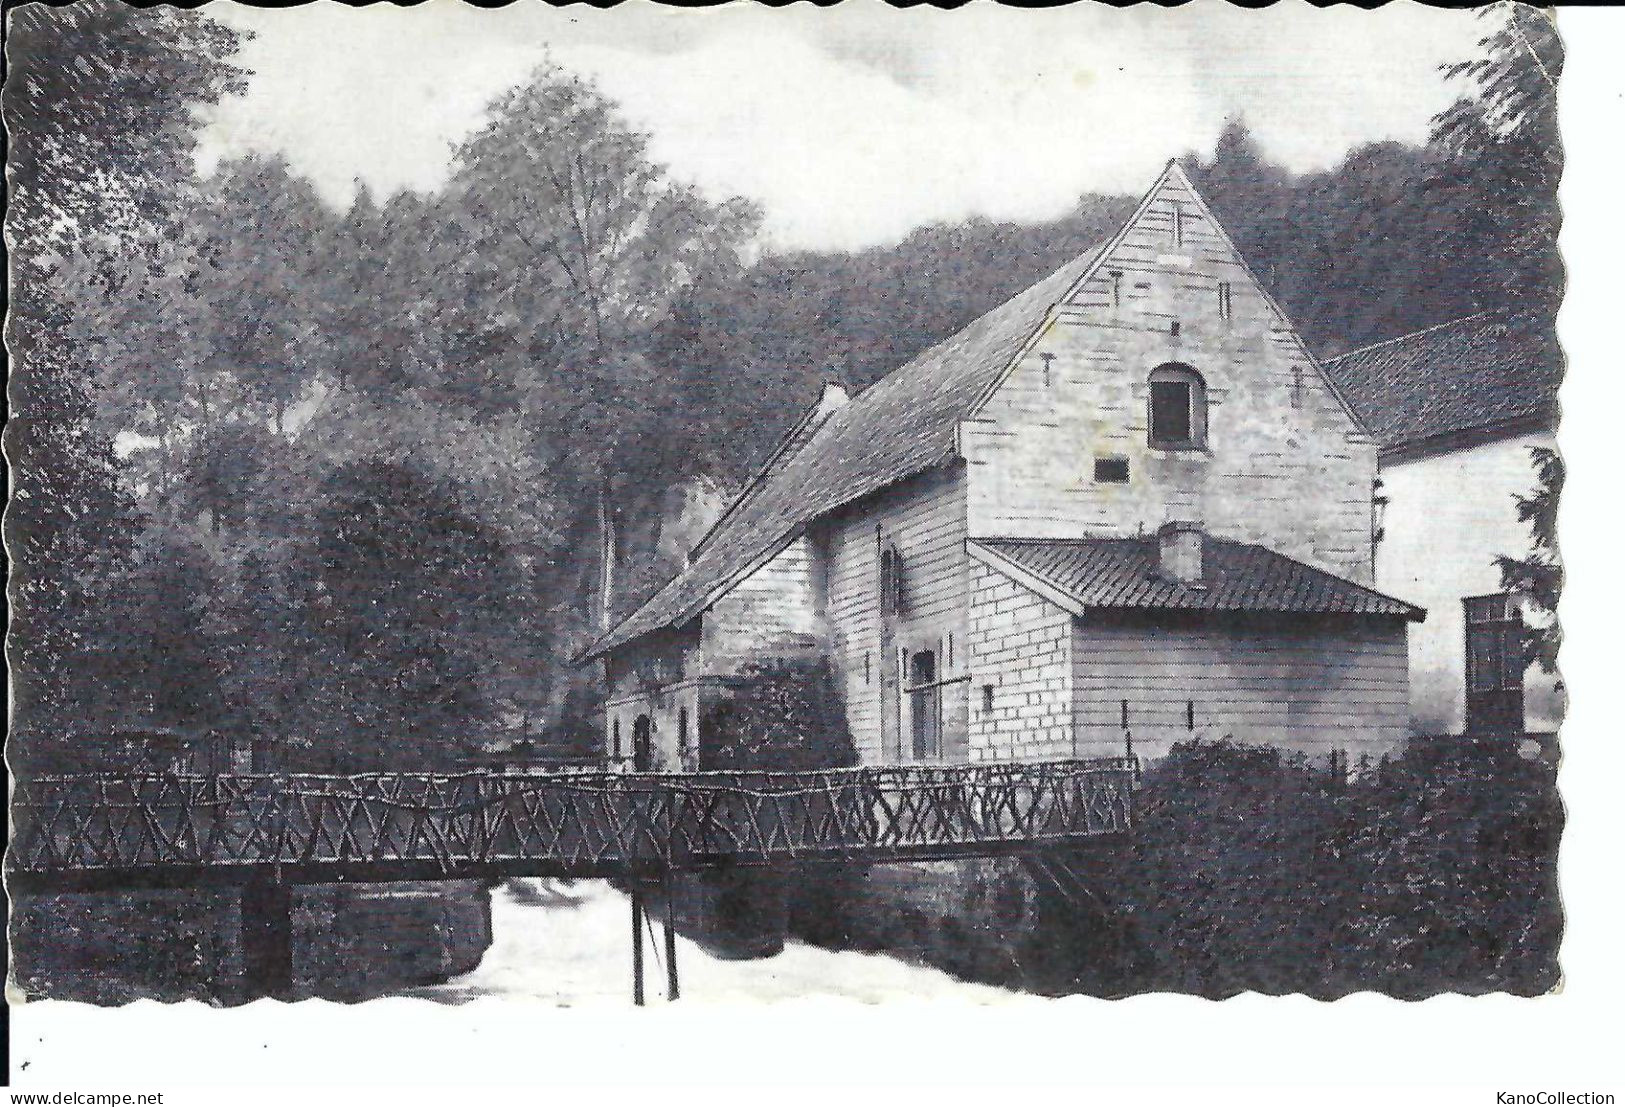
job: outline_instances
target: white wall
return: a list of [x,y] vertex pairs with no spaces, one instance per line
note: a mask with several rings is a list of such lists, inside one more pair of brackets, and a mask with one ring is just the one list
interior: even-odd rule
[[[1502,591],[1496,556],[1525,556],[1532,545],[1527,525],[1518,521],[1514,496],[1533,490],[1535,478],[1529,447],[1556,445],[1552,435],[1540,432],[1415,461],[1385,465],[1380,474],[1389,503],[1384,520],[1384,537],[1377,550],[1377,588],[1428,609],[1427,621],[1411,626],[1409,641],[1412,729],[1417,733],[1459,733],[1465,725],[1465,649],[1462,598]],[[1533,731],[1554,731],[1562,715],[1562,695],[1557,680],[1532,666],[1526,676],[1526,728]]]
[[[960,440],[968,471],[968,532],[971,537],[1092,537],[1152,533],[1169,520],[1196,520],[1211,534],[1263,545],[1357,582],[1371,578],[1371,489],[1377,473],[1377,447],[1345,410],[1308,359],[1290,329],[1182,183],[1170,180],[1159,191],[1124,238],[1073,296],[976,415],[960,424]],[[1208,399],[1206,449],[1155,449],[1147,440],[1148,376],[1164,363],[1185,363],[1203,375]],[[1096,482],[1093,463],[1100,457],[1124,458],[1130,471],[1127,483]],[[1183,246],[1168,241],[1176,207],[1182,214]],[[1220,314],[1219,284],[1230,284],[1230,316]],[[1112,273],[1122,275],[1115,302]]]

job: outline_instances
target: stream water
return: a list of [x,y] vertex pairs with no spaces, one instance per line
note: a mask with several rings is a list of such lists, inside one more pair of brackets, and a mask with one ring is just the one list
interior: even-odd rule
[[[413,990],[410,994],[450,1003],[490,996],[532,999],[566,1005],[631,1001],[630,905],[627,897],[604,881],[512,880],[492,891],[493,943],[476,970],[441,984]],[[878,954],[830,951],[790,941],[777,956],[754,960],[723,960],[688,939],[677,937],[677,958],[683,1000],[753,999],[762,1000],[836,996],[875,1003],[893,997],[992,1000],[1009,995],[999,989],[965,983],[939,971]],[[664,947],[658,925],[645,934],[645,986],[649,1004],[665,1003]]]

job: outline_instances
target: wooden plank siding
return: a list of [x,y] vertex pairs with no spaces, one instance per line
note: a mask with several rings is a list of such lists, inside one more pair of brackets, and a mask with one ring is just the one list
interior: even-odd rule
[[[882,657],[878,558],[883,542],[896,546],[902,557],[904,612],[897,622],[894,648],[916,650],[940,641],[939,674],[949,676],[964,673],[968,558],[965,552],[965,486],[961,466],[930,471],[844,510],[821,528],[827,552],[827,614],[832,658],[845,695],[848,723],[864,764],[909,758],[883,748],[881,712],[882,665],[898,666],[897,656]],[[949,751],[963,745],[965,726],[962,707],[945,698],[944,738]],[[948,666],[949,636],[954,640],[952,666]]]
[[790,542],[781,552],[739,582],[707,611],[702,623],[698,655],[694,660],[700,671],[713,674],[732,673],[752,661],[768,656],[799,656],[822,651],[825,637],[822,609],[822,559],[811,538],[804,535]]
[[1173,742],[1200,736],[1271,744],[1314,754],[1344,748],[1355,760],[1363,752],[1375,757],[1397,749],[1408,732],[1406,629],[1402,622],[1386,620],[1259,619],[1244,623],[1210,618],[1175,621],[1162,617],[1076,619],[1071,648],[1074,728],[1078,750],[1091,754],[1114,754],[1123,751],[1122,704],[1126,700],[1136,754],[1162,757]]

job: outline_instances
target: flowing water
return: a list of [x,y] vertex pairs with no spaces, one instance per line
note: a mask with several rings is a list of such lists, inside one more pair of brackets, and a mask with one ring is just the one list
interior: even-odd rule
[[[519,879],[492,890],[493,943],[477,969],[443,984],[413,990],[410,994],[450,1002],[492,997],[535,999],[568,1005],[604,1002],[629,1003],[631,994],[630,903],[625,895],[601,880],[561,881]],[[769,1000],[817,997],[840,997],[872,1002],[899,997],[922,999],[950,996],[961,999],[990,1000],[1009,995],[998,989],[961,982],[942,972],[878,954],[830,951],[790,941],[778,956],[755,960],[722,960],[679,934],[677,958],[683,1002],[734,999]],[[665,1003],[664,945],[658,924],[645,934],[645,989],[649,1004]]]

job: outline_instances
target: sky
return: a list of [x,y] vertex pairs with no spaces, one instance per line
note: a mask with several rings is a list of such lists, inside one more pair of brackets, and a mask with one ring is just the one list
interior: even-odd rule
[[1375,11],[1312,8],[1299,0],[1251,11],[1208,0],[1176,8],[1083,6],[1023,12],[980,0],[954,11],[890,8],[879,0],[848,0],[837,7],[672,9],[632,0],[610,10],[524,1],[494,11],[441,0],[406,9],[382,3],[358,9],[324,1],[298,8],[262,9],[215,2],[207,14],[254,35],[237,60],[252,73],[246,93],[215,106],[205,117],[198,163],[206,174],[223,158],[279,150],[336,205],[346,204],[358,178],[380,195],[443,184],[455,142],[478,126],[491,99],[548,60],[596,80],[675,176],[718,198],[742,194],[763,206],[766,244],[777,248],[854,249],[897,241],[918,225],[977,216],[1030,223],[1060,217],[1083,191],[1142,193],[1169,157],[1209,152],[1227,117],[1244,117],[1268,154],[1298,172],[1331,167],[1352,145],[1383,139],[1422,141],[1432,115],[1454,98],[1438,66],[1473,54],[1483,25],[1470,13],[1396,1]]

